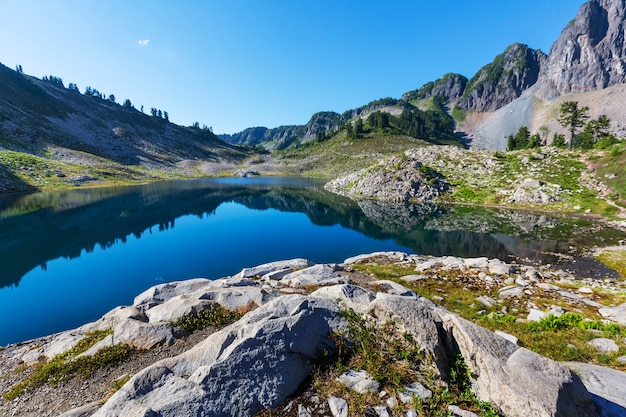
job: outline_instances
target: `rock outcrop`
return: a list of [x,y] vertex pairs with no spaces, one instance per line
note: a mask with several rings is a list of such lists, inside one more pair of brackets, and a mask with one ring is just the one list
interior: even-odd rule
[[568,24],[550,50],[549,57],[541,71],[538,82],[537,96],[549,100],[568,93],[581,92],[605,88],[612,85],[626,82],[626,46],[624,37],[626,0],[592,0],[583,5],[575,18]]
[[383,201],[404,202],[408,201],[417,202],[430,202],[448,190],[449,186],[438,173],[419,162],[406,157],[393,157],[385,159],[367,169],[331,181],[324,186],[327,190],[356,199],[370,199]]
[[461,109],[483,112],[494,111],[515,100],[528,88],[536,83],[542,66],[546,59],[546,55],[538,50],[534,50],[523,44],[513,44],[506,49],[503,54],[497,55],[493,62],[480,69],[477,74],[469,80],[461,97],[456,104]]
[[468,80],[466,77],[460,74],[448,73],[441,78],[433,82],[428,82],[419,89],[403,94],[402,99],[407,101],[416,100],[426,100],[432,97],[438,97],[442,98],[442,104],[448,105],[448,106],[456,102],[464,93]]
[[[50,355],[68,350],[79,341],[68,336],[107,325],[117,328],[136,321],[152,326],[167,328],[177,337],[173,320],[216,304],[231,309],[252,309],[238,321],[210,335],[190,349],[176,356],[159,361],[138,372],[104,403],[82,404],[62,415],[75,417],[144,416],[249,416],[264,409],[273,409],[295,393],[319,361],[335,352],[337,338],[351,330],[343,312],[350,309],[377,328],[392,323],[399,336],[410,339],[425,355],[419,370],[428,376],[409,384],[394,396],[378,392],[384,388],[365,371],[353,368],[336,379],[354,391],[372,393],[374,398],[381,398],[381,404],[372,408],[379,415],[388,415],[388,408],[402,407],[410,415],[417,415],[411,405],[415,396],[428,403],[435,390],[447,381],[451,363],[460,355],[470,371],[473,390],[480,400],[489,402],[506,417],[598,416],[598,405],[602,417],[625,411],[621,387],[626,379],[626,373],[582,364],[570,364],[582,376],[583,382],[565,366],[518,346],[507,338],[478,326],[438,306],[395,281],[374,281],[360,285],[348,281],[356,263],[391,262],[414,266],[415,272],[459,270],[497,287],[515,279],[516,285],[502,288],[520,288],[519,294],[511,295],[515,300],[539,289],[541,276],[535,269],[510,265],[496,259],[428,258],[397,252],[383,252],[349,258],[340,265],[315,264],[303,259],[275,262],[243,270],[237,275],[213,281],[198,279],[158,285],[137,296],[132,306],[116,308],[98,321],[56,336],[39,346],[38,355]],[[314,415],[352,415],[363,410],[349,410],[345,399],[330,396],[313,401],[326,411]],[[1,362],[30,360],[33,346],[25,345],[0,351]],[[104,343],[139,343],[146,335],[139,333],[120,339],[115,329],[115,338],[106,338]],[[451,407],[453,415],[472,415],[467,410]],[[400,278],[407,281],[424,279],[420,274]],[[312,415],[307,408],[299,404],[299,415]],[[483,296],[481,303],[497,304],[495,300]],[[584,302],[570,295],[571,302]]]

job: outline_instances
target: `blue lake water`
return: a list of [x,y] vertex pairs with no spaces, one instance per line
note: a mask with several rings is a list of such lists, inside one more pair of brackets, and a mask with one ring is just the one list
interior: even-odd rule
[[419,206],[406,204],[359,203],[325,192],[320,181],[287,178],[260,178],[256,179],[219,179],[158,183],[141,186],[68,190],[0,198],[0,346],[72,328],[96,319],[115,306],[131,304],[135,295],[158,283],[199,277],[216,278],[235,274],[243,268],[277,260],[301,257],[317,262],[340,262],[350,256],[376,251],[398,250],[428,255],[485,256],[511,260],[511,255],[546,262],[552,261],[550,253],[567,251],[578,239],[593,243],[589,230],[602,241],[620,238],[615,232],[581,220],[550,218],[537,214],[458,207]]

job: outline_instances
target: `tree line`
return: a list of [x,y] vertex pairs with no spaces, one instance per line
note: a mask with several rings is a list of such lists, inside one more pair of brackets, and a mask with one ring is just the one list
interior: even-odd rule
[[[345,123],[344,127],[348,139],[357,139],[362,138],[364,134],[376,131],[386,131],[390,133],[397,133],[406,135],[417,138],[435,140],[448,139],[452,137],[454,132],[454,120],[444,112],[429,110],[424,111],[411,106],[406,108],[397,116],[393,116],[386,112],[377,111],[371,112],[365,120],[359,117],[354,122],[350,121]],[[325,133],[322,137],[326,137]]]
[[[554,133],[550,145],[555,147],[573,149],[581,149],[604,148],[609,146],[618,142],[618,139],[610,133],[611,121],[609,117],[603,114],[596,119],[590,119],[588,106],[580,107],[578,102],[574,101],[566,101],[561,104],[557,120],[562,127],[566,128],[569,134],[567,139],[564,134]],[[507,150],[515,150],[532,148],[547,145],[547,138],[543,138],[537,133],[531,135],[528,127],[522,126],[516,134],[507,136]]]
[[[108,101],[114,104],[118,104],[115,95],[110,93],[108,97],[106,95],[95,88],[87,86],[82,94],[89,97],[93,97]],[[63,78],[52,75],[43,76],[42,80],[51,84],[59,88],[66,88],[62,79]],[[169,113],[160,109],[151,108],[151,116],[169,121]],[[137,110],[129,99],[125,99],[120,105],[124,108],[130,110]],[[80,93],[80,89],[78,88],[77,84],[70,82],[67,87],[69,90]],[[17,65],[16,70],[19,74],[23,74],[23,70],[21,65]],[[143,105],[140,110],[143,114]]]

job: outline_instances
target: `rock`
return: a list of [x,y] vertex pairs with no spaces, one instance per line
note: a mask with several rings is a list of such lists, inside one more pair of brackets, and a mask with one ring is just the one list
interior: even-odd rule
[[329,407],[333,417],[348,417],[348,404],[346,400],[341,398],[333,397],[335,396],[329,396],[328,401]]
[[612,85],[626,83],[626,53],[624,49],[624,25],[625,3],[620,0],[598,0],[584,3],[580,8],[578,14],[564,29],[550,50],[549,57],[543,66],[537,84],[537,95],[547,101],[566,94],[602,89]]
[[393,396],[389,398],[385,402],[387,406],[388,407],[393,410],[394,409],[398,406],[398,399],[394,396]]
[[440,174],[422,164],[420,161],[412,160],[407,156],[403,157],[393,156],[384,159],[368,168],[352,174],[332,180],[323,187],[327,190],[356,200],[365,199],[371,199],[381,201],[404,202],[430,202],[448,190],[450,187]]
[[428,389],[418,382],[414,382],[404,387],[404,391],[399,392],[398,395],[400,399],[404,404],[408,404],[412,403],[414,397],[418,398],[423,402],[427,402],[432,396],[432,391]]
[[406,275],[399,278],[401,280],[413,283],[416,282],[423,280],[428,279],[428,276],[426,275],[422,275],[412,274],[410,275]]
[[289,267],[277,270],[276,270],[263,275],[262,279],[266,281],[275,280],[280,280],[286,275],[294,271],[292,267]]
[[154,307],[155,305],[160,304],[174,297],[193,291],[210,283],[210,280],[202,278],[196,278],[198,279],[193,279],[162,284],[154,286],[135,297],[133,304],[137,308],[142,310]]
[[606,338],[595,338],[586,343],[593,347],[598,351],[604,353],[613,353],[619,351],[619,347],[614,340]]
[[406,417],[418,417],[418,415],[416,411],[414,410],[409,410],[408,412],[407,410]]
[[319,265],[316,265],[285,275],[280,282],[286,286],[296,287],[301,287],[319,285],[324,285],[347,284],[349,280],[337,273],[338,268],[324,264]]
[[444,328],[450,337],[449,346],[457,346],[468,368],[472,373],[472,385],[478,399],[492,403],[508,417],[545,416],[597,416],[595,407],[587,391],[578,378],[563,366],[555,362],[526,349],[516,346],[491,332],[453,314],[444,314],[442,317]]
[[476,298],[476,301],[488,308],[490,308],[497,303],[496,302],[496,301],[491,298],[487,296],[480,296]]
[[198,313],[218,305],[218,304],[210,300],[205,300],[195,297],[191,297],[186,294],[184,295],[175,297],[163,303],[151,308],[146,311],[146,315],[151,323],[163,322],[172,322],[177,320],[186,315]]
[[450,405],[448,406],[448,410],[449,412],[451,417],[479,417],[478,415],[474,413],[467,410],[464,410],[455,405]]
[[377,406],[373,408],[374,411],[378,417],[391,417],[387,408],[388,407],[382,406]]
[[250,268],[245,268],[237,275],[241,278],[261,277],[270,273],[290,268],[293,270],[307,268],[314,265],[314,263],[308,260],[300,258],[268,263]]
[[622,326],[626,326],[626,303],[625,303],[615,307],[604,307],[599,309],[598,312],[601,316],[612,321],[616,322]]
[[526,320],[531,321],[538,322],[542,319],[548,315],[548,314],[542,311],[537,309],[531,308],[527,316]]
[[591,394],[593,400],[600,410],[600,417],[626,416],[626,373],[616,370],[591,364],[575,362],[564,363],[579,376],[587,389]]
[[404,252],[394,251],[390,251],[388,252],[375,252],[367,254],[363,254],[352,257],[345,260],[341,265],[346,265],[362,263],[373,262],[380,258],[384,258],[389,261],[396,262],[403,262],[407,260],[410,256]]
[[554,185],[550,186],[544,183],[531,178],[525,178],[520,184],[513,194],[506,199],[510,203],[523,205],[534,204],[546,204],[558,201],[560,200],[559,194],[561,190],[559,186]]
[[560,291],[561,289],[560,287],[547,283],[538,283],[537,286],[538,287],[546,291]]
[[393,281],[387,280],[378,280],[371,283],[372,286],[377,287],[383,292],[394,295],[398,295],[408,297],[419,297],[415,292]]
[[522,296],[524,288],[520,286],[508,286],[510,287],[505,287],[500,290],[499,289],[498,295],[499,293],[500,298],[518,298]]
[[499,336],[502,337],[512,343],[516,345],[518,345],[519,341],[518,338],[512,335],[502,331],[498,330],[497,329],[494,333]]
[[320,288],[310,294],[311,297],[325,298],[333,301],[347,309],[351,309],[360,314],[364,314],[368,311],[370,302],[374,300],[376,296],[373,292],[369,291],[357,286],[348,284],[347,284]]
[[385,321],[390,320],[398,324],[400,331],[405,331],[412,336],[417,344],[434,358],[436,367],[433,371],[443,376],[447,374],[448,365],[446,352],[438,330],[441,326],[441,319],[438,312],[438,308],[432,302],[423,298],[417,299],[382,293],[378,293],[375,300],[369,305],[368,309],[377,319]]
[[526,287],[526,286],[530,285],[531,282],[528,280],[524,279],[520,277],[519,277],[515,279],[515,284],[519,285],[520,286]]
[[478,258],[465,258],[463,261],[464,265],[469,268],[487,268],[489,265],[489,261],[487,257],[480,257]]
[[457,101],[462,95],[465,89],[468,79],[464,76],[459,74],[449,73],[436,81],[427,83],[418,90],[411,91],[403,95],[402,98],[407,101],[417,98],[421,100],[425,100],[434,97],[439,97],[443,99],[445,104],[449,105]]
[[456,104],[460,109],[482,112],[492,112],[517,99],[523,91],[535,84],[539,75],[540,67],[546,59],[546,55],[539,50],[534,50],[523,44],[515,43],[507,48],[504,52],[496,57],[493,62],[482,67],[468,83],[462,96]]
[[378,393],[380,389],[380,383],[376,381],[365,371],[357,371],[349,370],[338,377],[337,381],[352,390],[360,394],[373,393]]
[[312,417],[311,411],[306,407],[301,404],[298,404],[298,409],[297,416],[300,417]]
[[511,270],[510,266],[503,262],[499,260],[495,259],[489,261],[489,273],[493,275],[508,275],[511,271]]
[[96,401],[74,409],[68,411],[60,415],[59,417],[89,417],[93,415],[95,411],[102,406],[102,402]]
[[[176,416],[185,415],[251,415],[263,408],[274,408],[294,392],[309,374],[313,363],[318,360],[324,351],[332,351],[334,347],[328,336],[329,332],[342,326],[343,320],[339,315],[340,307],[328,300],[292,295],[287,295],[274,300],[247,314],[237,322],[211,335],[191,349],[178,356],[160,361],[138,373],[119,390],[95,413],[95,417],[142,415]],[[239,399],[233,403],[232,398]]]

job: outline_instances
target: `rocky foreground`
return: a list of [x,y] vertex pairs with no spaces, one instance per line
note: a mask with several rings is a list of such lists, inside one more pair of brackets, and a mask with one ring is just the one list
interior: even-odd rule
[[[0,388],[4,394],[23,377],[25,365],[45,361],[70,350],[95,331],[108,331],[105,337],[79,356],[88,356],[113,346],[131,346],[156,360],[120,379],[120,374],[129,364],[121,363],[97,374],[110,385],[122,380],[114,394],[104,390],[97,397],[94,379],[75,378],[24,392],[0,405],[1,416],[252,416],[274,408],[279,415],[310,416],[333,415],[415,416],[424,414],[428,404],[454,381],[453,365],[461,358],[468,370],[472,390],[479,401],[488,403],[503,416],[626,416],[626,372],[584,363],[559,363],[517,345],[517,338],[505,333],[487,330],[438,305],[444,297],[425,298],[396,281],[376,280],[356,271],[361,264],[391,264],[407,266],[412,273],[397,280],[411,286],[433,274],[443,276],[444,271],[452,271],[465,278],[457,285],[484,285],[497,289],[499,299],[478,296],[475,303],[487,307],[506,301],[520,311],[528,312],[528,321],[563,313],[563,308],[542,309],[537,299],[551,296],[564,302],[574,311],[590,307],[611,321],[626,326],[626,305],[609,307],[599,303],[593,295],[602,291],[624,291],[619,282],[587,281],[577,290],[567,290],[561,284],[575,278],[563,273],[480,258],[432,258],[393,252],[358,256],[339,264],[315,264],[303,259],[276,262],[242,270],[238,275],[217,280],[197,279],[158,285],[137,296],[132,306],[118,307],[96,321],[74,330],[12,346],[0,350]],[[382,385],[377,377],[361,369],[344,369],[334,382],[343,388],[330,393],[311,388],[311,374],[346,348],[343,340],[354,327],[347,310],[373,328],[394,329],[385,339],[411,341],[406,356],[417,350],[420,358],[409,374],[413,378],[398,389]],[[216,306],[245,313],[238,321],[220,330],[191,339],[173,322]],[[446,410],[453,416],[471,417],[477,415],[451,401]],[[589,341],[600,349],[625,349],[613,340],[599,338]],[[148,352],[166,352],[162,360]],[[62,398],[74,394],[71,402]],[[360,339],[347,338],[354,344]],[[361,403],[352,400],[356,394]]]

